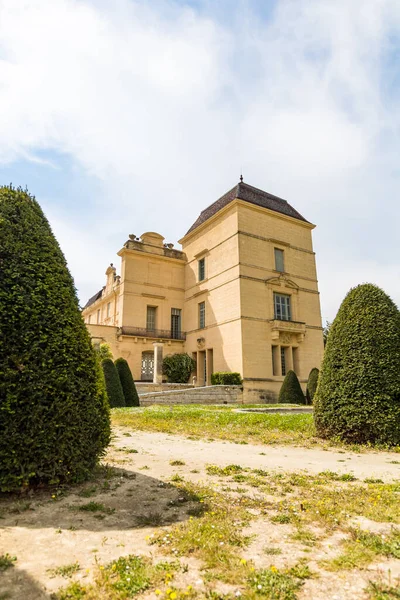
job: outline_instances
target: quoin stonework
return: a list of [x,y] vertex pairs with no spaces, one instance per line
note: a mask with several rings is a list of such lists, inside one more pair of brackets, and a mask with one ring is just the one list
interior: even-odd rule
[[158,233],[147,232],[138,237],[132,233],[117,255],[121,258],[120,276],[112,263],[106,270],[106,285],[87,302],[83,310],[84,319],[95,344],[108,342],[115,358],[121,356],[127,359],[135,379],[160,383],[162,379],[161,362],[167,354],[187,352],[196,360],[195,384],[199,386],[209,385],[214,371],[238,372],[243,376],[244,401],[275,401],[286,371],[293,369],[304,386],[311,368],[320,366],[323,353],[323,339],[315,256],[312,244],[312,231],[314,227],[286,201],[241,182],[204,210],[180,241],[183,250],[177,250]]

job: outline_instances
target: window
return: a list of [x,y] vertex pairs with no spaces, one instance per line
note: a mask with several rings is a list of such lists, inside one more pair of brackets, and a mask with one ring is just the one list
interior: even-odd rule
[[205,302],[201,302],[198,306],[199,306],[199,327],[200,329],[205,328]]
[[282,376],[285,376],[286,374],[286,351],[285,347],[281,347],[281,372]]
[[100,322],[100,309],[98,309],[97,312],[97,324],[101,323]]
[[91,324],[91,319],[92,315],[89,315],[88,318],[88,324]]
[[171,311],[171,335],[172,339],[178,339],[180,338],[181,330],[181,309],[172,308]]
[[107,319],[110,315],[111,307],[111,303],[109,303],[111,302],[107,303]]
[[272,346],[272,370],[273,376],[276,376],[280,374],[279,371],[279,364],[278,360],[279,352],[279,347],[277,346]]
[[291,314],[290,295],[283,295],[274,293],[274,318],[280,320],[291,321]]
[[276,248],[274,249],[275,261],[275,270],[282,272],[284,272],[284,251],[280,249]]
[[146,329],[151,331],[156,329],[156,307],[151,306],[147,306],[147,314],[146,325]]
[[203,281],[205,278],[205,258],[201,258],[198,262],[198,279],[199,281]]

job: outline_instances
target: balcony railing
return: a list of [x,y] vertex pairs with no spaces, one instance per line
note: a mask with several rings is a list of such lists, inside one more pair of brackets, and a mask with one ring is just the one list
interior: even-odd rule
[[124,335],[140,337],[144,337],[156,339],[162,339],[185,340],[186,338],[186,334],[182,332],[176,332],[169,330],[150,329],[127,326],[119,328],[119,334]]

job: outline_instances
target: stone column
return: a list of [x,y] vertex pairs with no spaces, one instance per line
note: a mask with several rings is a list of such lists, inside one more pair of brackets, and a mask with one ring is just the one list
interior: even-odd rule
[[153,342],[154,352],[154,369],[153,384],[162,384],[162,374],[163,352],[163,343]]

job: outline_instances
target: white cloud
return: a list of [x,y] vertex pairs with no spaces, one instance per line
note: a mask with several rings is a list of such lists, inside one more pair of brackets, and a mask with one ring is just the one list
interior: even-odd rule
[[4,163],[27,157],[38,161],[37,149],[53,149],[70,155],[82,169],[102,182],[103,193],[99,196],[90,232],[77,222],[68,222],[65,211],[50,210],[50,216],[84,298],[103,284],[103,271],[131,231],[159,230],[172,242],[183,234],[200,211],[236,182],[242,165],[246,181],[286,198],[319,227],[315,238],[324,317],[331,318],[348,288],[361,280],[382,281],[390,294],[400,303],[397,223],[399,217],[397,160],[399,123],[398,96],[390,52],[398,47],[400,28],[400,4],[395,0],[355,0],[280,0],[270,21],[262,21],[251,8],[252,2],[232,4],[241,14],[228,27],[208,13],[164,1],[145,3],[134,0],[117,0],[113,2],[74,0],[0,0],[0,160]]

